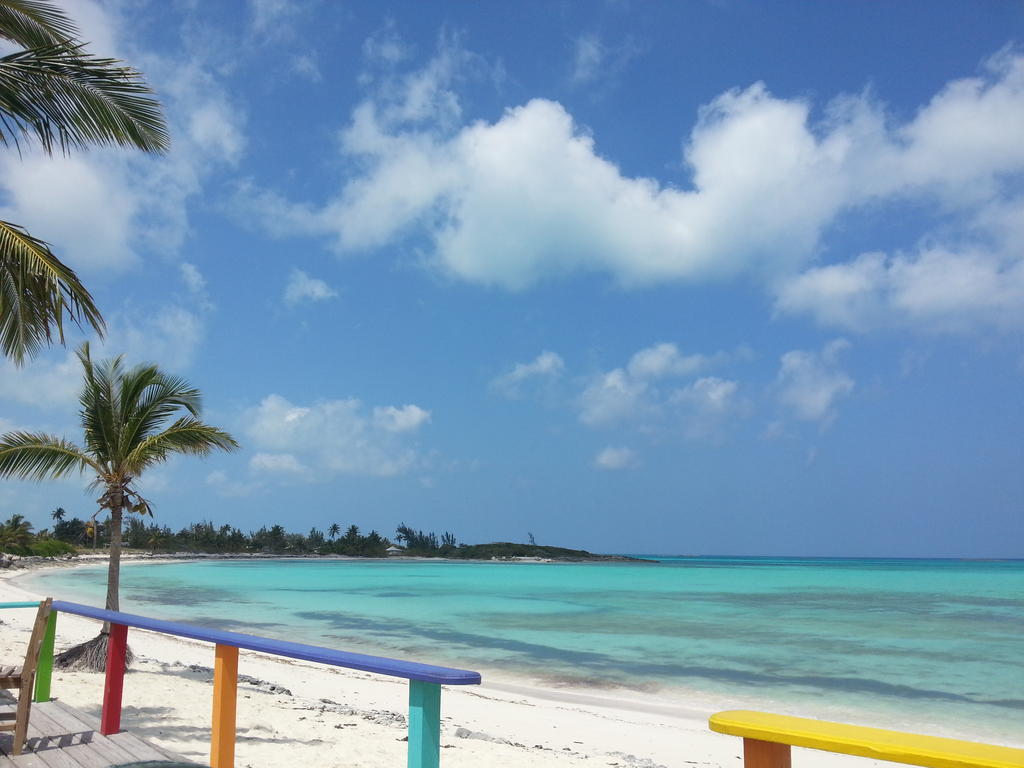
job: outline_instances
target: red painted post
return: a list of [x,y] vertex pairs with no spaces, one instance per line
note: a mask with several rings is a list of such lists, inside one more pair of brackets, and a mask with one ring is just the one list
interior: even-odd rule
[[103,699],[100,731],[102,735],[117,734],[120,730],[123,683],[127,642],[127,625],[111,624],[109,636],[105,683]]

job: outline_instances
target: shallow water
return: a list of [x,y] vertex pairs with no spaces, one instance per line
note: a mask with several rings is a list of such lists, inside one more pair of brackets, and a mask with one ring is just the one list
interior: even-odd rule
[[[346,649],[387,654],[561,684],[617,687],[719,707],[750,706],[1017,743],[1024,743],[1024,561],[825,560],[730,558],[666,558],[655,564],[550,564],[302,560],[171,563],[122,570],[122,610]],[[48,572],[32,576],[35,587],[50,594],[102,605],[106,567]]]

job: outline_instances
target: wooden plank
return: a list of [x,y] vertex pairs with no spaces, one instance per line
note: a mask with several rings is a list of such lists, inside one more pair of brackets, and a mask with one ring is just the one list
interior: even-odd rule
[[789,745],[744,738],[743,743],[743,762],[744,768],[791,768],[791,749]]
[[39,704],[38,708],[70,732],[98,731],[98,722],[84,713],[70,706],[59,700]]
[[[94,750],[92,743],[82,743],[63,748],[54,752],[62,754],[66,756],[83,768],[109,768],[114,764]],[[41,757],[50,753],[40,753]]]
[[210,762],[211,768],[233,768],[236,736],[236,714],[239,648],[231,646],[218,644],[215,649],[214,688],[212,718]]
[[409,680],[409,706],[407,764],[408,768],[438,768],[440,759],[440,708],[441,686],[435,683],[429,683],[416,680]]
[[[78,722],[80,726],[96,731],[99,727],[99,719],[92,715],[74,708],[59,700],[53,700],[47,706],[59,709]],[[139,742],[156,751],[161,756],[152,759],[159,760],[167,760],[173,762],[191,762],[187,759],[175,752],[155,743],[146,741],[128,731],[107,738],[119,739],[123,736],[127,736]]]
[[38,754],[31,752],[26,752],[14,758],[10,758],[7,764],[0,760],[0,768],[7,768],[7,765],[16,766],[16,768],[49,768]]
[[133,759],[137,761],[162,761],[167,759],[166,755],[152,745],[131,733],[123,731],[121,733],[113,735],[107,738],[124,750],[132,755]]
[[47,768],[83,768],[83,766],[66,753],[63,749],[51,749],[39,752],[37,755]]
[[35,683],[34,701],[38,703],[49,701],[51,697],[51,687],[54,653],[54,647],[57,611],[50,611],[45,632],[41,645]]
[[120,726],[126,659],[128,626],[111,622],[109,629],[105,680],[102,709],[100,733],[104,735],[114,734],[120,731]]
[[728,711],[715,714],[708,720],[711,730],[748,739],[770,742],[932,768],[1024,768],[1024,749],[930,736],[752,711]]
[[102,737],[98,737],[86,745],[97,755],[103,760],[106,766],[112,766],[135,762],[133,755],[116,744],[108,738]]
[[83,768],[83,766],[66,753],[64,749],[51,749],[39,752],[37,755],[47,768]]

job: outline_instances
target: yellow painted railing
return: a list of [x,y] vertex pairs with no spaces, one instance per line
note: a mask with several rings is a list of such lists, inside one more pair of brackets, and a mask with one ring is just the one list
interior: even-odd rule
[[708,720],[712,731],[744,738],[744,768],[789,768],[791,747],[795,746],[931,768],[1024,768],[1024,749],[987,744],[759,712],[735,710],[717,713]]

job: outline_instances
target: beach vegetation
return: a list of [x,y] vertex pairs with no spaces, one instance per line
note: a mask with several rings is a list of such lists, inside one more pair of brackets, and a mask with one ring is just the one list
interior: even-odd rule
[[[91,488],[99,490],[98,511],[109,513],[109,560],[106,609],[119,610],[120,557],[122,544],[122,522],[126,514],[152,515],[151,503],[138,490],[136,482],[145,471],[177,454],[205,456],[216,450],[231,451],[239,446],[230,434],[201,421],[201,395],[198,389],[148,363],[126,368],[122,356],[94,363],[87,342],[76,352],[83,369],[84,383],[79,399],[84,441],[82,447],[59,436],[21,431],[10,432],[0,437],[0,477],[39,481],[61,478],[76,473],[91,473],[94,477]],[[65,666],[82,660],[82,667],[102,669],[105,662],[107,626],[97,639],[60,654]],[[98,521],[92,521],[95,536]]]
[[[0,57],[0,144],[19,152],[23,144],[35,143],[48,155],[96,145],[117,145],[161,153],[169,147],[168,131],[159,105],[140,73],[113,59],[98,57],[87,51],[75,26],[59,7],[43,0],[0,0],[0,37],[15,49]],[[62,262],[48,244],[14,222],[0,221],[0,351],[19,365],[55,338],[63,345],[65,319],[89,326],[102,337],[105,324],[92,296],[70,266]]]

